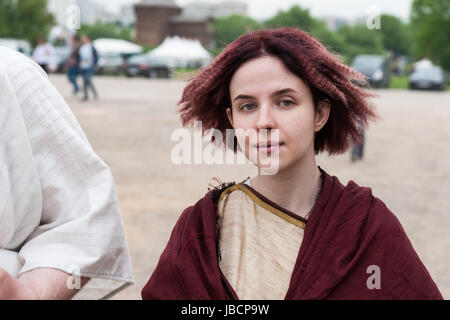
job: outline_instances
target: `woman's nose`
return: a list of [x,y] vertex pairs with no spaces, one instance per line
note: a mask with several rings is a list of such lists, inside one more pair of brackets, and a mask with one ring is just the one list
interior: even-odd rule
[[275,120],[273,116],[273,111],[271,107],[271,105],[267,104],[265,105],[261,105],[258,116],[256,124],[257,129],[271,129],[275,128]]

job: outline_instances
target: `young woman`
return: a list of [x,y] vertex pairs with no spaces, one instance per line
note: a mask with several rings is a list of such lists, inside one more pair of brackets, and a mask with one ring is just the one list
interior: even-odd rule
[[[321,44],[306,33],[296,29],[263,30],[244,35],[231,44],[205,69],[186,86],[180,103],[183,125],[200,120],[205,129],[214,128],[223,131],[233,128],[240,146],[248,159],[253,154],[277,154],[278,171],[274,174],[261,174],[243,183],[224,184],[208,193],[193,206],[186,209],[181,215],[153,274],[142,292],[143,299],[442,299],[441,294],[414,250],[399,222],[381,200],[372,195],[371,190],[350,182],[345,186],[316,165],[315,154],[324,151],[334,154],[344,153],[352,141],[358,140],[357,122],[364,126],[376,116],[367,106],[368,93],[353,84],[351,80],[362,81],[362,76],[343,64]],[[254,143],[237,132],[266,132]],[[261,173],[263,167],[256,161]]]

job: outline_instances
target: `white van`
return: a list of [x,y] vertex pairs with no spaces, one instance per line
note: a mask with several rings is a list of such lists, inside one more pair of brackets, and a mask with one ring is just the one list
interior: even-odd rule
[[22,53],[28,57],[31,57],[31,48],[30,44],[26,41],[25,40],[11,39],[0,38],[0,46],[3,46]]

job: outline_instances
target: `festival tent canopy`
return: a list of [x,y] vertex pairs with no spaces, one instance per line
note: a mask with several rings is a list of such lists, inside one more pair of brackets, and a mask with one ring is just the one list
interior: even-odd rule
[[413,64],[415,70],[420,69],[428,69],[433,67],[433,63],[428,59],[424,58],[418,61]]
[[100,54],[121,54],[125,55],[138,54],[142,52],[143,48],[140,46],[128,41],[120,39],[104,38],[100,38],[92,42],[94,46]]
[[211,54],[200,44],[199,40],[187,39],[176,36],[174,37],[168,37],[156,48],[149,52],[148,57],[164,61],[172,68],[179,67],[200,67],[208,64],[211,60]]

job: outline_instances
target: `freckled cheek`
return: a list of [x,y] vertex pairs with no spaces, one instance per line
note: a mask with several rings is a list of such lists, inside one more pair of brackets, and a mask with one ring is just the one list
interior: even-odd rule
[[257,135],[255,127],[254,122],[248,115],[247,117],[234,117],[233,120],[234,127],[237,140],[240,147],[245,150],[245,153],[248,157],[248,151],[250,147],[250,139],[254,140]]
[[253,122],[254,121],[251,121],[250,117],[235,117],[234,120],[234,129],[241,129],[246,130],[254,127]]
[[[245,145],[246,149],[248,149],[250,140],[254,143],[258,142],[257,141],[258,131],[256,127],[255,122],[250,115],[245,117],[235,118],[234,121],[234,127],[236,136],[240,145]],[[244,137],[247,136],[247,138]]]
[[285,121],[285,125],[280,128],[280,139],[284,140],[284,141],[289,148],[297,149],[305,144],[308,145],[314,137],[314,131],[313,118],[305,122],[305,118],[299,117],[295,117]]

